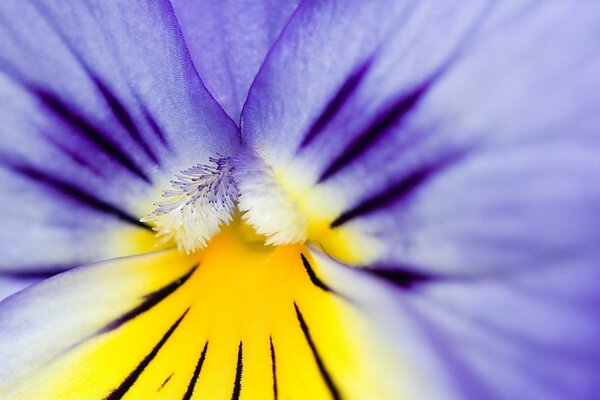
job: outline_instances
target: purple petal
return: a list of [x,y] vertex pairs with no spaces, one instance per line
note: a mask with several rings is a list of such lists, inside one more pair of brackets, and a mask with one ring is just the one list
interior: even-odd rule
[[243,103],[247,96],[248,90],[267,53],[279,35],[285,24],[299,2],[299,0],[188,0],[172,0],[173,6],[181,27],[195,65],[205,85],[234,121],[239,120]]
[[[167,1],[148,2],[138,1],[100,3],[83,1],[68,5],[55,1],[26,2],[9,0],[0,5],[0,98],[2,102],[0,146],[0,209],[6,220],[0,232],[4,256],[0,268],[55,269],[135,252],[132,237],[150,237],[149,230],[138,220],[146,213],[168,177],[217,153],[230,154],[240,142],[236,127],[203,86],[188,54],[172,8]],[[122,248],[114,242],[129,244]]]
[[447,369],[451,379],[463,383],[461,398],[479,398],[502,399],[514,398],[516,392],[524,399],[594,398],[600,387],[597,377],[600,375],[600,323],[596,317],[596,311],[600,305],[600,272],[597,268],[574,266],[572,267],[523,272],[507,276],[460,282],[448,282],[424,286],[409,295],[414,311],[422,326],[435,334],[444,350],[439,352],[440,357],[451,357],[460,363],[460,368]]
[[293,188],[305,198],[320,196],[315,202],[334,215],[329,222],[331,232],[349,230],[380,247],[374,257],[364,262],[386,270],[406,271],[422,276],[486,274],[511,269],[543,269],[552,266],[566,267],[575,263],[598,263],[600,231],[595,221],[600,213],[600,186],[593,184],[595,172],[600,170],[596,129],[600,121],[595,108],[600,101],[599,48],[596,32],[600,15],[598,3],[589,1],[577,5],[540,2],[446,1],[433,5],[391,2],[368,3],[355,1],[340,8],[331,3],[304,3],[297,10],[263,67],[252,88],[242,117],[243,138],[276,171],[291,171],[302,178],[304,187]]
[[376,307],[374,289],[358,301],[372,318],[373,331],[387,332],[395,341],[382,342],[386,350],[408,360],[419,372],[410,384],[434,386],[440,392],[419,398],[462,399],[534,399],[593,398],[599,390],[600,326],[598,322],[600,242],[600,186],[596,184],[600,163],[597,135],[600,74],[600,47],[597,40],[600,12],[599,3],[495,2],[446,2],[395,9],[392,3],[353,3],[340,8],[327,4],[304,3],[295,14],[252,87],[242,120],[243,137],[289,186],[296,184],[291,177],[301,177],[293,192],[321,207],[320,216],[336,210],[329,223],[331,232],[352,231],[357,248],[363,241],[378,247],[375,258],[364,263],[370,268],[347,272],[348,279],[328,266],[318,271],[332,289],[350,296],[366,291],[359,285],[373,276],[381,279],[397,301]]
[[[397,385],[397,393],[420,394],[419,398],[454,399],[557,399],[571,398],[592,399],[600,388],[598,378],[600,371],[600,324],[596,311],[600,305],[600,270],[596,267],[551,268],[545,271],[529,271],[508,275],[465,280],[430,282],[417,285],[408,290],[392,281],[374,279],[363,269],[347,268],[316,252],[320,274],[338,294],[353,299],[365,319],[352,328],[361,331],[365,322],[369,328],[363,334],[368,342],[374,330],[378,338],[373,348],[381,347],[391,357],[372,361],[367,368],[381,369],[381,379],[387,379],[386,370],[390,368],[397,373],[391,381],[380,385]],[[407,382],[392,365],[384,365],[396,357],[406,364],[411,374]]]

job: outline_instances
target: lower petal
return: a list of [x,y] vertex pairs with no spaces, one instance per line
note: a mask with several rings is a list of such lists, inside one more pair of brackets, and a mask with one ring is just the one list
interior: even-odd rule
[[600,233],[594,223],[600,194],[591,171],[598,171],[597,113],[593,112],[600,96],[592,89],[599,84],[596,30],[599,12],[596,2],[552,4],[540,1],[468,2],[443,1],[434,7],[422,2],[380,2],[374,4],[357,1],[346,7],[302,3],[270,53],[250,93],[243,114],[242,134],[245,140],[271,170],[283,192],[306,219],[306,236],[343,263],[399,269],[407,268],[429,274],[470,274],[571,262],[571,257],[586,257],[595,264]]
[[264,238],[250,232],[237,220],[214,238],[206,249],[191,256],[169,250],[84,267],[59,275],[4,301],[0,306],[0,357],[5,364],[0,374],[0,395],[3,399],[158,398],[207,399],[222,398],[249,399],[265,398],[358,399],[370,398],[503,399],[522,394],[524,398],[590,398],[597,390],[600,325],[593,316],[600,303],[598,270],[584,264],[510,276],[451,281],[422,280],[400,281],[387,274],[344,266],[320,252],[301,245],[263,246]]
[[[7,360],[0,374],[0,396],[5,399],[144,398],[212,399],[217,398],[360,398],[375,393],[377,398],[394,398],[390,376],[408,370],[401,361],[382,352],[371,353],[370,342],[379,336],[361,336],[370,329],[361,319],[365,311],[356,300],[338,291],[322,280],[320,268],[308,249],[300,245],[273,247],[263,245],[259,237],[246,232],[235,222],[214,238],[205,250],[189,256],[170,250],[83,267],[50,279],[5,301],[0,307],[0,358]],[[389,370],[376,369],[377,365],[388,365]],[[378,376],[375,371],[386,372],[386,377]]]

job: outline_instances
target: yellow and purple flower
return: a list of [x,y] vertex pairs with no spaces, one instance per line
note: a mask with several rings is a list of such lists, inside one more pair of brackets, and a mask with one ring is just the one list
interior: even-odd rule
[[[4,217],[0,234],[0,293],[8,297],[0,303],[0,399],[478,399],[594,399],[600,391],[600,188],[596,182],[600,167],[600,35],[599,1],[480,0],[455,1],[365,0],[1,0],[0,7],[0,208]],[[22,283],[42,282],[9,296]]]

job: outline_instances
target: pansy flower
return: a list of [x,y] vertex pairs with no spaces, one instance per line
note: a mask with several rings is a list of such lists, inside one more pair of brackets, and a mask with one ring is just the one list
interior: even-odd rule
[[14,290],[19,279],[45,280],[0,302],[0,399],[594,399],[600,391],[600,188],[597,182],[600,169],[600,2],[594,1],[250,0],[1,0],[0,5],[0,247],[4,294]]

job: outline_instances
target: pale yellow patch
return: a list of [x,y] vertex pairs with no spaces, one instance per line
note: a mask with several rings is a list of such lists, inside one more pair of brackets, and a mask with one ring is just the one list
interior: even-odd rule
[[127,256],[131,255],[142,254],[153,251],[165,249],[177,245],[173,242],[158,245],[154,231],[137,227],[132,227],[130,228],[125,228],[110,235],[107,239],[106,246],[113,251],[116,257]]

